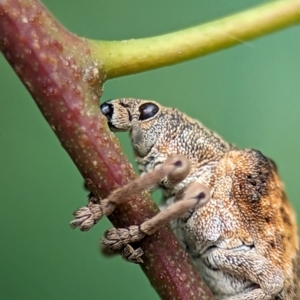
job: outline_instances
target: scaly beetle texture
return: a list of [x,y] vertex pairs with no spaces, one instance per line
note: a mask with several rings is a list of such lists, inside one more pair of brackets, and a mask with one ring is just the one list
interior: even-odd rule
[[[174,208],[169,217],[161,216],[168,221],[172,220],[171,225],[178,238],[186,249],[203,278],[217,299],[236,300],[261,300],[272,299],[299,300],[300,261],[298,247],[298,236],[295,214],[287,199],[283,185],[278,175],[275,163],[260,152],[252,149],[239,149],[223,140],[220,136],[207,129],[199,122],[187,116],[175,108],[166,108],[153,101],[126,98],[108,101],[100,106],[112,131],[129,131],[135,156],[141,175],[141,189],[148,188],[150,184],[143,186],[143,178],[164,167],[169,158],[180,156],[186,158],[189,164],[188,170],[180,180],[171,180],[163,174],[159,183],[166,206]],[[207,188],[210,199],[182,214],[174,205],[180,201],[196,182],[199,195],[206,196],[202,191]],[[128,235],[141,234],[137,239],[141,239],[146,234],[151,234],[155,225],[147,223],[145,227],[137,227]],[[116,236],[112,233],[106,235],[105,243],[113,247]],[[80,226],[82,211],[76,215],[73,227]],[[136,254],[135,261],[139,262],[138,257],[143,255],[141,249]],[[130,253],[126,256],[131,261],[132,249],[128,248]]]

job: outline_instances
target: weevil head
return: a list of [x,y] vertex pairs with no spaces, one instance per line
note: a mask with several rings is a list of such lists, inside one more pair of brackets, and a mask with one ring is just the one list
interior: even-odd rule
[[139,156],[143,156],[147,155],[158,138],[161,132],[161,126],[159,126],[159,116],[161,113],[162,108],[157,102],[130,98],[123,98],[121,99],[109,100],[100,106],[102,112],[107,118],[109,127],[113,131],[129,131],[131,138],[133,147]]

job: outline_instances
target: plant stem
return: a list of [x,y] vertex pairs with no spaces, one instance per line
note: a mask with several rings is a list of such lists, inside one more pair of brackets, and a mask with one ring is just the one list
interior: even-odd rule
[[300,0],[280,0],[215,21],[202,25],[172,33],[154,37],[134,40],[136,39],[112,42],[104,41],[91,41],[92,45],[93,57],[101,59],[104,64],[104,69],[108,79],[135,73],[136,73],[174,64],[201,56],[226,48],[233,46],[277,30],[296,24],[300,22]]

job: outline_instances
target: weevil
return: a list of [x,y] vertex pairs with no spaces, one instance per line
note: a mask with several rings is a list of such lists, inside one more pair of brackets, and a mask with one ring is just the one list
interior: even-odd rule
[[259,300],[276,299],[295,300],[300,299],[300,259],[298,245],[298,234],[295,214],[286,196],[283,184],[279,177],[275,163],[259,151],[251,149],[239,149],[227,142],[218,135],[204,127],[200,122],[189,117],[175,108],[164,107],[154,101],[129,98],[124,98],[109,101],[101,105],[101,111],[106,117],[111,131],[128,131],[130,136],[135,158],[142,176],[130,185],[113,193],[92,211],[93,218],[87,218],[92,206],[77,211],[72,226],[87,229],[104,214],[108,214],[113,210],[116,200],[120,195],[133,190],[129,187],[135,186],[136,192],[153,187],[156,182],[163,191],[163,200],[167,208],[151,219],[138,226],[132,226],[127,229],[111,229],[106,234],[104,243],[114,249],[123,249],[127,259],[136,262],[142,262],[143,249],[133,249],[129,244],[153,233],[162,223],[171,221],[171,226],[180,241],[190,255],[197,269],[217,299],[228,300]]

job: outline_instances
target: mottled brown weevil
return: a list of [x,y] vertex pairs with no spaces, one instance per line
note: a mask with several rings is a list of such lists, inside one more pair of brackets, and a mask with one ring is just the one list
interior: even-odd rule
[[146,235],[152,234],[160,225],[171,221],[171,226],[184,247],[190,255],[197,269],[217,299],[228,300],[254,300],[278,299],[293,300],[300,299],[299,282],[299,262],[298,235],[295,214],[286,196],[274,162],[257,150],[249,149],[239,149],[225,141],[219,136],[206,128],[200,123],[174,108],[166,108],[153,101],[126,98],[109,101],[101,105],[101,111],[106,117],[111,131],[129,131],[136,161],[142,176],[123,188],[115,191],[107,198],[75,212],[75,219],[70,225],[87,230],[104,214],[109,214],[111,209],[108,204],[126,193],[138,192],[153,187],[156,183],[162,189],[164,202],[168,208],[139,226],[132,226],[127,229],[112,229],[107,231],[103,243],[115,250],[123,250],[128,260],[136,262],[142,262],[143,249],[133,249],[129,243],[142,239]]

